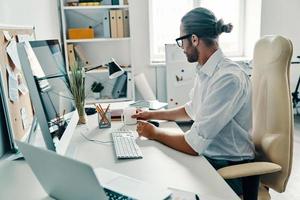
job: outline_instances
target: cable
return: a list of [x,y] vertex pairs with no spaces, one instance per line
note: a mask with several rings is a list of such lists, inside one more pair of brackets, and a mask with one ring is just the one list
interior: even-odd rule
[[87,140],[92,142],[104,144],[110,144],[114,142],[112,141],[105,141],[93,139],[91,139],[86,136],[81,132],[80,133],[82,136],[83,137]]

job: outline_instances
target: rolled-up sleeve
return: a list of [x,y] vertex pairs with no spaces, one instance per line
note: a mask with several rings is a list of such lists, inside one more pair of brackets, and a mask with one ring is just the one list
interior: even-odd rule
[[194,111],[193,113],[192,101],[188,101],[190,102],[187,102],[184,106],[186,112],[191,119],[194,120],[195,118]]
[[[246,87],[237,75],[231,74],[230,73],[224,75],[216,80],[209,86],[207,95],[206,96],[201,104],[200,108],[195,115],[195,120],[190,130],[186,132],[184,137],[186,141],[198,154],[202,154],[204,150],[208,147],[211,142],[226,125],[236,115],[243,105],[248,97],[246,93],[245,87]],[[186,106],[187,113],[189,113],[190,106]]]

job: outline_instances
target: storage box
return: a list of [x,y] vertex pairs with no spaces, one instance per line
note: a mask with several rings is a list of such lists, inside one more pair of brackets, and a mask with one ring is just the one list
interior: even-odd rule
[[68,38],[71,39],[87,39],[94,38],[94,29],[92,28],[72,28],[68,29]]

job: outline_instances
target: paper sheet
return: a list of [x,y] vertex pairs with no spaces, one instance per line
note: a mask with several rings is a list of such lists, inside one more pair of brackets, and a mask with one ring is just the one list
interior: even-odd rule
[[12,37],[8,31],[3,31],[3,33],[5,37],[6,40],[9,41],[13,38]]
[[21,116],[23,129],[26,130],[28,129],[30,125],[30,121],[25,108],[24,107],[20,109],[20,114]]
[[8,89],[9,97],[11,101],[16,102],[19,100],[18,85],[18,81],[16,76],[13,71],[12,71],[8,65],[6,67],[8,74]]
[[11,59],[15,65],[17,69],[21,70],[21,66],[17,50],[17,42],[15,40],[11,40],[7,47],[6,46],[6,50]]
[[18,85],[18,90],[22,93],[20,94],[24,95],[28,93],[28,89],[26,85],[23,83],[22,83]]
[[170,189],[172,191],[171,200],[196,200],[196,197],[194,193],[190,192],[177,189],[173,188],[167,188]]
[[22,93],[20,94],[24,95],[28,93],[28,89],[21,74],[19,74],[17,75],[18,81],[18,90]]

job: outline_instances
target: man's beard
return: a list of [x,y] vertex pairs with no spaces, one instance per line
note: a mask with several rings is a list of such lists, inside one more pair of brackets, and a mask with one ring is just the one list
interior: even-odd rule
[[199,53],[197,48],[196,47],[192,47],[191,53],[190,54],[186,54],[187,56],[187,58],[188,62],[193,63],[193,62],[197,62],[198,60],[198,55]]

